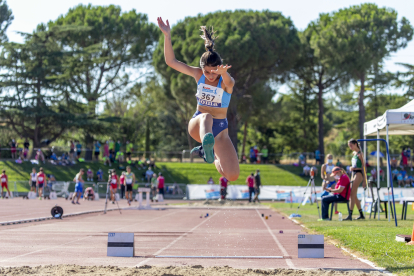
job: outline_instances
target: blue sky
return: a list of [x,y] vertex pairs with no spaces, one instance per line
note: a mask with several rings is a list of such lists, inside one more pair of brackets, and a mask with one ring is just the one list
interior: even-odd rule
[[[59,15],[67,13],[68,9],[81,3],[86,4],[90,3],[94,5],[104,5],[115,4],[121,6],[123,11],[135,9],[139,12],[147,14],[150,21],[155,23],[158,16],[168,19],[173,24],[188,16],[194,16],[200,13],[203,14],[220,10],[250,9],[255,10],[261,10],[268,9],[274,11],[280,11],[283,15],[292,19],[295,25],[299,30],[303,30],[309,22],[316,19],[320,13],[332,12],[341,8],[363,3],[367,1],[339,0],[292,0],[288,1],[284,0],[258,0],[254,1],[238,0],[227,0],[223,1],[211,0],[205,1],[183,0],[169,1],[161,0],[157,1],[105,0],[92,0],[88,1],[72,0],[61,1],[53,0],[8,0],[7,3],[12,10],[15,18],[7,33],[10,41],[21,42],[21,37],[15,32],[31,32],[35,29],[36,25],[42,22],[46,23],[50,20],[55,20]],[[414,26],[414,0],[395,0],[391,1],[379,0],[377,1],[368,1],[375,3],[381,7],[387,7],[395,9],[398,13],[399,19],[404,15]],[[399,62],[414,64],[414,41],[411,41],[406,48],[394,53],[385,63],[386,70],[393,71],[402,70],[402,68],[394,63]]]

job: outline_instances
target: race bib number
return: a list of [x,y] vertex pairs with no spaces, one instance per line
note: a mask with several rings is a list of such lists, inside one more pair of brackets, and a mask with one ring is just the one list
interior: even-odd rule
[[126,184],[132,184],[132,179],[126,179]]
[[41,182],[43,182],[43,177],[38,177],[38,181]]
[[1,178],[1,182],[4,183],[6,182],[6,179],[5,178]]
[[116,179],[112,179],[111,183],[113,184],[117,184],[117,183]]
[[216,87],[202,83],[198,85],[196,96],[198,103],[203,105],[215,107],[221,107],[222,103],[222,97],[224,90],[221,88]]
[[355,158],[352,158],[352,167],[355,168],[357,167],[357,161],[359,161]]

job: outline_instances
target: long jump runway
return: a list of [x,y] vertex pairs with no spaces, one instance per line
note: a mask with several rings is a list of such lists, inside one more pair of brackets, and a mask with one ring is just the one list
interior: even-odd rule
[[[279,214],[269,209],[252,208],[248,209],[224,208],[216,209],[198,208],[167,208],[163,210],[140,211],[136,210],[123,210],[121,215],[118,211],[109,212],[105,215],[101,213],[64,218],[65,219],[4,226],[0,227],[0,266],[29,266],[67,264],[74,264],[86,266],[105,265],[114,265],[122,267],[131,267],[149,265],[153,266],[190,265],[217,266],[228,266],[236,268],[321,268],[344,269],[373,269],[368,265],[345,254],[333,245],[325,243],[325,259],[297,259],[297,234],[304,234],[302,228]],[[135,232],[135,258],[115,258],[106,256],[108,232]],[[267,220],[260,215],[263,214],[272,216]]]

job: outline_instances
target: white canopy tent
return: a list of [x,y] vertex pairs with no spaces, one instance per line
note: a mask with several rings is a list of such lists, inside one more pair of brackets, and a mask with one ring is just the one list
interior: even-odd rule
[[[381,116],[373,120],[364,123],[364,140],[368,136],[377,136],[377,139],[380,139],[380,135],[386,135],[386,141],[389,146],[389,135],[414,135],[414,99],[401,108],[388,110]],[[380,185],[380,157],[381,156],[377,155],[377,188],[379,191]],[[388,193],[390,188],[390,169],[388,164],[387,166],[387,181]],[[367,153],[366,141],[364,143],[364,157]],[[380,141],[377,141],[377,152],[381,151],[380,150]],[[388,211],[389,213],[391,208],[389,197],[388,198]],[[378,218],[379,220],[380,209],[378,207]],[[388,218],[390,221],[390,217],[388,213]],[[387,155],[387,161],[389,158]]]

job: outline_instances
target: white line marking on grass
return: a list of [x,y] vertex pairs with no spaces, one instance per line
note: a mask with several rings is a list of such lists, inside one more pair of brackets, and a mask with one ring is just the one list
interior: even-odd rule
[[[209,216],[206,220],[204,220],[200,223],[191,229],[180,236],[174,240],[169,244],[163,248],[159,250],[155,253],[152,255],[158,255],[169,248],[181,239],[187,235],[192,232],[200,226],[209,220],[221,211],[218,211],[213,214],[214,215]],[[138,264],[135,266],[141,266],[148,262],[151,258],[148,258],[142,261]]]
[[[266,227],[268,231],[273,238],[279,248],[283,254],[285,256],[289,256],[287,251],[286,250],[279,241],[276,236],[275,236],[270,228],[266,222],[257,209],[256,210],[256,211],[259,216],[259,217],[262,221]],[[293,263],[290,259],[285,259],[287,264],[289,267],[290,268],[295,268],[294,264]]]
[[0,262],[2,262],[14,259],[16,258],[26,256],[35,253],[47,250],[54,248],[59,248],[65,245],[77,242],[81,240],[83,240],[91,237],[93,236],[89,236],[74,240],[76,241],[72,241],[62,244],[60,244],[56,246],[49,247],[44,249],[38,250],[23,254],[6,259],[2,260],[0,260]]

